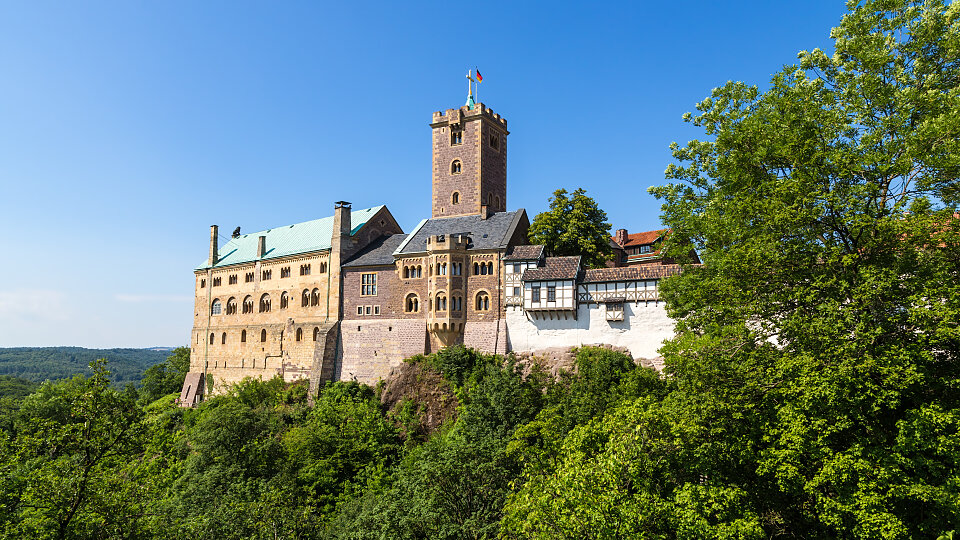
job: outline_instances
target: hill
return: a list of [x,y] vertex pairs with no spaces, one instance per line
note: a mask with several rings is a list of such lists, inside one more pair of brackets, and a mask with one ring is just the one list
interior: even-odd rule
[[20,347],[16,348],[0,348],[0,375],[8,375],[36,382],[67,378],[79,373],[91,374],[88,364],[95,359],[107,358],[112,381],[120,387],[130,383],[138,384],[144,372],[150,366],[163,362],[170,353],[168,350],[132,349],[127,348],[105,349],[89,349],[78,347]]

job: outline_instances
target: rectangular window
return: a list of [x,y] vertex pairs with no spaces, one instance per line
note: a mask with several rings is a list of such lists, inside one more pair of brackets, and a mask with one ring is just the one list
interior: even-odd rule
[[650,253],[651,251],[651,246],[647,245],[645,245],[640,247],[640,253]]
[[377,273],[366,273],[361,275],[361,295],[366,296],[375,296],[377,293],[376,283]]
[[310,275],[311,273],[311,266],[310,264],[300,265],[300,275],[303,276]]
[[550,302],[555,302],[556,300],[556,287],[554,286],[548,286],[547,289],[547,301]]
[[289,278],[291,275],[291,268],[289,267],[285,267],[281,269],[281,278]]
[[245,283],[249,283],[254,281],[255,274],[252,272],[250,272],[245,274]]
[[459,129],[459,125],[455,125],[458,127],[451,127],[451,145],[458,145],[462,144],[462,130]]
[[238,276],[235,274],[229,276],[228,281],[230,285],[233,285],[238,283]]
[[518,274],[522,272],[522,265],[519,263],[514,263],[513,266],[513,272]]
[[366,315],[370,315],[372,313],[372,309],[371,306],[367,305],[369,306],[365,306],[365,313]]
[[272,270],[263,270],[262,273],[262,281],[264,280],[268,280],[272,279]]
[[374,315],[380,315],[380,305],[376,305],[375,307],[374,305]]
[[520,287],[513,287],[513,295],[516,296],[520,296]]
[[357,306],[357,315],[363,315],[363,307],[361,306]]
[[215,287],[220,286],[221,284],[221,277],[214,277],[212,282],[212,286]]
[[540,286],[533,286],[531,290],[532,292],[531,301],[537,303],[541,302],[540,301]]

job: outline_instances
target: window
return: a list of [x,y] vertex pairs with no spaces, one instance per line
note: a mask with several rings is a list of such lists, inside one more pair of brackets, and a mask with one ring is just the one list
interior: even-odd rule
[[493,206],[493,195],[490,193],[488,193],[487,202],[487,206],[492,208]]
[[227,302],[226,309],[226,314],[229,315],[236,314],[237,310],[237,303],[235,298],[231,297]]
[[326,262],[322,262],[320,263],[320,267],[319,269],[320,273],[326,273],[327,271],[327,264]]
[[310,302],[311,306],[315,306],[313,307],[319,306],[320,302],[319,293],[320,292],[318,288],[314,288],[311,292]]
[[272,270],[263,270],[261,280],[270,280],[272,277]]
[[245,297],[243,302],[242,311],[244,314],[253,313],[254,309],[253,308],[253,300],[252,296]]
[[264,329],[261,330],[260,341],[262,342],[266,342],[267,338],[267,331]]
[[457,192],[453,192],[452,197],[452,204],[455,205],[459,204],[459,202],[460,194]]
[[495,204],[494,209],[500,209],[501,205],[499,196],[496,196],[495,199]]
[[209,343],[211,346],[214,342],[214,333],[210,333],[209,338]]
[[645,245],[640,247],[640,253],[650,253],[651,251],[651,246],[649,245]]
[[201,279],[200,282],[200,288],[205,288],[206,286],[206,281],[205,279]]
[[494,271],[493,264],[494,263],[491,262],[487,263],[488,269],[488,274],[493,275]]
[[458,296],[451,298],[451,311],[458,312],[462,311],[462,297]]
[[479,292],[476,296],[476,310],[480,311],[484,311],[489,310],[489,295],[485,292]]
[[213,287],[217,287],[221,285],[222,281],[222,277],[214,277],[213,280],[212,285]]
[[513,266],[513,272],[518,274],[522,272],[522,267],[520,263],[514,263]]
[[380,305],[375,305],[374,308],[374,315],[380,315]]
[[357,315],[363,316],[363,306],[357,306]]
[[407,295],[405,302],[405,311],[408,313],[415,313],[419,311],[419,299],[416,294],[410,293],[412,294]]
[[254,272],[249,272],[245,274],[245,283],[249,283],[254,281],[254,276],[255,276]]
[[520,296],[520,287],[513,287],[513,296]]
[[416,276],[417,278],[421,278],[422,276],[422,266],[419,266],[419,264],[416,268]]
[[443,262],[444,263],[438,263],[437,266],[437,275],[439,276],[448,274],[447,273],[447,263]]
[[221,313],[222,308],[221,303],[219,299],[215,299],[212,304],[211,309],[211,315],[220,315]]
[[244,328],[241,333],[241,337],[240,341],[243,343],[247,342],[246,341],[246,331]]
[[281,295],[280,300],[280,309],[285,309],[288,307],[289,303],[289,298],[288,293],[284,291]]
[[361,296],[375,296],[377,293],[376,283],[377,273],[366,273],[361,275]]
[[447,300],[445,295],[440,294],[435,298],[436,305],[435,310],[438,312],[442,311],[446,311],[447,307]]
[[301,303],[301,307],[306,307],[309,305],[309,301],[310,297],[308,289],[304,289],[302,293]]
[[301,341],[302,339],[302,332],[303,334],[302,328],[297,328],[295,335],[295,338],[297,342]]
[[463,134],[461,129],[459,129],[459,124],[455,124],[454,126],[451,126],[451,146],[458,145],[462,144],[462,136]]
[[480,268],[479,263],[474,263],[474,275],[479,275],[480,273]]
[[291,275],[291,268],[289,267],[283,267],[282,269],[281,267],[280,277],[283,278],[289,278]]
[[234,285],[238,283],[238,276],[235,274],[229,275],[228,282],[230,285]]
[[499,138],[498,134],[494,133],[493,132],[490,136],[489,141],[490,147],[496,150],[500,149],[499,148]]
[[540,301],[540,285],[536,285],[531,287],[531,301],[535,303],[539,303]]
[[365,306],[364,310],[366,315],[371,315],[372,311],[372,307],[368,305],[369,306]]
[[226,336],[227,336],[225,332],[223,332],[221,338],[221,344],[225,344],[226,342]]
[[311,273],[311,265],[309,264],[305,264],[300,266],[300,276],[304,276],[312,274]]
[[261,296],[259,304],[259,312],[263,313],[271,311],[271,300],[269,294],[265,294]]
[[403,278],[409,278],[409,267],[405,267],[407,266],[403,267]]
[[451,174],[460,174],[461,172],[461,161],[459,160],[454,160],[451,164]]
[[556,287],[554,286],[547,286],[547,301],[550,302],[556,302]]
[[457,275],[461,275],[462,273],[462,263],[452,263],[451,268],[451,274],[456,276]]
[[318,327],[315,327],[313,333],[313,341],[318,341],[319,337],[320,331]]

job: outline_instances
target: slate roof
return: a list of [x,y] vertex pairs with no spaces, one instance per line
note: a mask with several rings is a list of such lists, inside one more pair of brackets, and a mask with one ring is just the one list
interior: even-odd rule
[[512,212],[499,212],[491,215],[485,220],[476,215],[426,219],[411,233],[410,238],[399,247],[397,254],[420,253],[427,251],[427,238],[436,235],[465,234],[471,239],[467,249],[503,249],[507,247],[511,235],[524,212],[523,208]]
[[406,234],[394,234],[381,237],[370,244],[341,266],[345,267],[374,266],[393,265],[395,260],[393,253],[401,243],[407,236]]
[[557,279],[576,279],[580,271],[580,256],[565,256],[561,257],[547,257],[544,262],[544,267],[531,268],[524,271],[521,278],[524,281],[559,280]]
[[[266,253],[261,260],[265,260],[297,254],[331,249],[331,245],[334,216],[329,216],[324,218],[242,235],[229,241],[224,245],[219,247],[218,261],[213,267],[222,267],[256,261],[258,236],[266,236]],[[368,220],[385,206],[380,206],[359,210],[351,210],[352,235],[365,225]],[[194,269],[199,270],[211,268],[206,259]]]
[[648,279],[656,279],[670,276],[680,273],[680,265],[648,265],[646,266],[622,267],[611,268],[591,269],[586,270],[581,283],[597,282],[626,281]]
[[538,260],[542,257],[544,250],[544,246],[540,245],[520,245],[511,247],[504,258],[505,261],[522,260]]

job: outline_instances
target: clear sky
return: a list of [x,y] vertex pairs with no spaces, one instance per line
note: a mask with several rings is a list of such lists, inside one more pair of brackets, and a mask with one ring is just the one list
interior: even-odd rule
[[584,187],[607,213],[614,227],[638,231],[658,228],[659,203],[645,191],[660,182],[671,159],[668,144],[702,136],[680,117],[727,79],[765,86],[771,74],[795,60],[798,50],[830,47],[829,32],[845,11],[842,1],[516,2],[437,3],[182,1],[53,2],[0,0],[0,335],[0,346],[148,347],[187,344],[192,320],[193,268],[207,257],[210,224],[218,224],[226,235],[239,224],[245,233],[331,215],[334,201],[349,200],[358,209],[385,203],[407,232],[430,213],[430,119],[433,111],[460,106],[466,99],[465,71],[478,66],[484,76],[479,98],[509,122],[508,209],[525,208],[531,218],[546,207],[554,189]]

